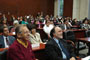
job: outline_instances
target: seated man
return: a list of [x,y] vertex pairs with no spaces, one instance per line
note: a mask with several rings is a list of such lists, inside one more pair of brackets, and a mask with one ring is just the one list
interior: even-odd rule
[[54,27],[50,22],[50,20],[46,20],[46,24],[44,25],[43,30],[48,36],[49,38],[50,36],[50,32],[53,27]]
[[7,26],[3,26],[1,27],[2,33],[2,35],[0,35],[0,48],[7,48],[14,42],[15,38],[13,36],[9,36],[9,31]]
[[71,29],[71,25],[72,26],[70,22],[67,21],[69,20],[64,20],[64,22],[63,20],[64,24],[61,24],[61,28],[64,30]]
[[75,56],[73,51],[72,53],[72,48],[68,45],[64,39],[62,39],[63,35],[62,37],[62,29],[59,27],[57,26],[55,27],[51,30],[50,35],[52,37],[47,43],[45,48],[46,50],[47,56],[48,54],[48,59],[51,60],[75,60],[74,56]]
[[35,60],[34,54],[33,54],[31,45],[29,41],[28,41],[30,37],[30,33],[28,29],[25,25],[19,25],[21,26],[17,26],[15,30],[17,38],[13,44],[12,44],[8,50],[7,55],[7,60]]

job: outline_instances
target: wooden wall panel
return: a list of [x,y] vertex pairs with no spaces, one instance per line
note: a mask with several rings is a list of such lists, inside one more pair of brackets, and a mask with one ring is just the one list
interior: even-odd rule
[[10,14],[19,15],[26,15],[31,14],[35,16],[36,16],[37,12],[41,12],[41,11],[45,13],[43,14],[54,14],[54,0],[0,0],[0,12],[3,13],[8,14],[6,13],[10,12]]
[[73,7],[73,0],[64,0],[64,7],[63,16],[67,16],[72,17]]

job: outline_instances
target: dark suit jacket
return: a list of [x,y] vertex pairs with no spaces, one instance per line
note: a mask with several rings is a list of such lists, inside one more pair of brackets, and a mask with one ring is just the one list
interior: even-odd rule
[[[60,24],[59,27],[63,28],[61,29],[64,30],[65,30],[65,25],[64,24]],[[68,26],[67,25],[66,29],[70,29],[72,27]]]
[[[48,41],[46,45],[45,50],[47,54],[48,60],[63,60],[62,57],[63,59],[61,51],[57,43],[52,39],[49,40],[51,41]],[[69,46],[64,39],[60,39],[61,41],[61,42],[68,51],[70,53],[70,57],[74,56],[75,58],[75,55],[73,51],[71,49],[73,48]]]
[[[5,48],[4,38],[2,34],[0,37],[0,48]],[[14,41],[16,39],[12,36],[8,36],[9,40],[9,44],[11,45]]]

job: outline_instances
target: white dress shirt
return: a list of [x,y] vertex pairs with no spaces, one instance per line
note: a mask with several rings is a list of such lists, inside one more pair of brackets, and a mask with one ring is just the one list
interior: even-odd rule
[[67,58],[60,45],[59,46],[59,41],[55,38],[53,38],[58,45],[62,53],[63,59],[66,59]]
[[54,26],[51,24],[49,26],[45,25],[44,26],[43,28],[44,32],[50,35],[50,31],[52,30]]
[[[8,48],[9,46],[6,41],[6,37],[4,36],[3,35],[4,39],[5,48]],[[9,39],[8,36],[7,39]]]

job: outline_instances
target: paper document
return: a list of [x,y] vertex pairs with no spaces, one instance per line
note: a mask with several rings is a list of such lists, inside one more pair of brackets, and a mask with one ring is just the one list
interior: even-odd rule
[[80,59],[83,60],[90,60],[90,56],[87,56],[87,57]]
[[37,44],[32,44],[32,48],[37,47],[41,46],[40,45],[39,43]]

